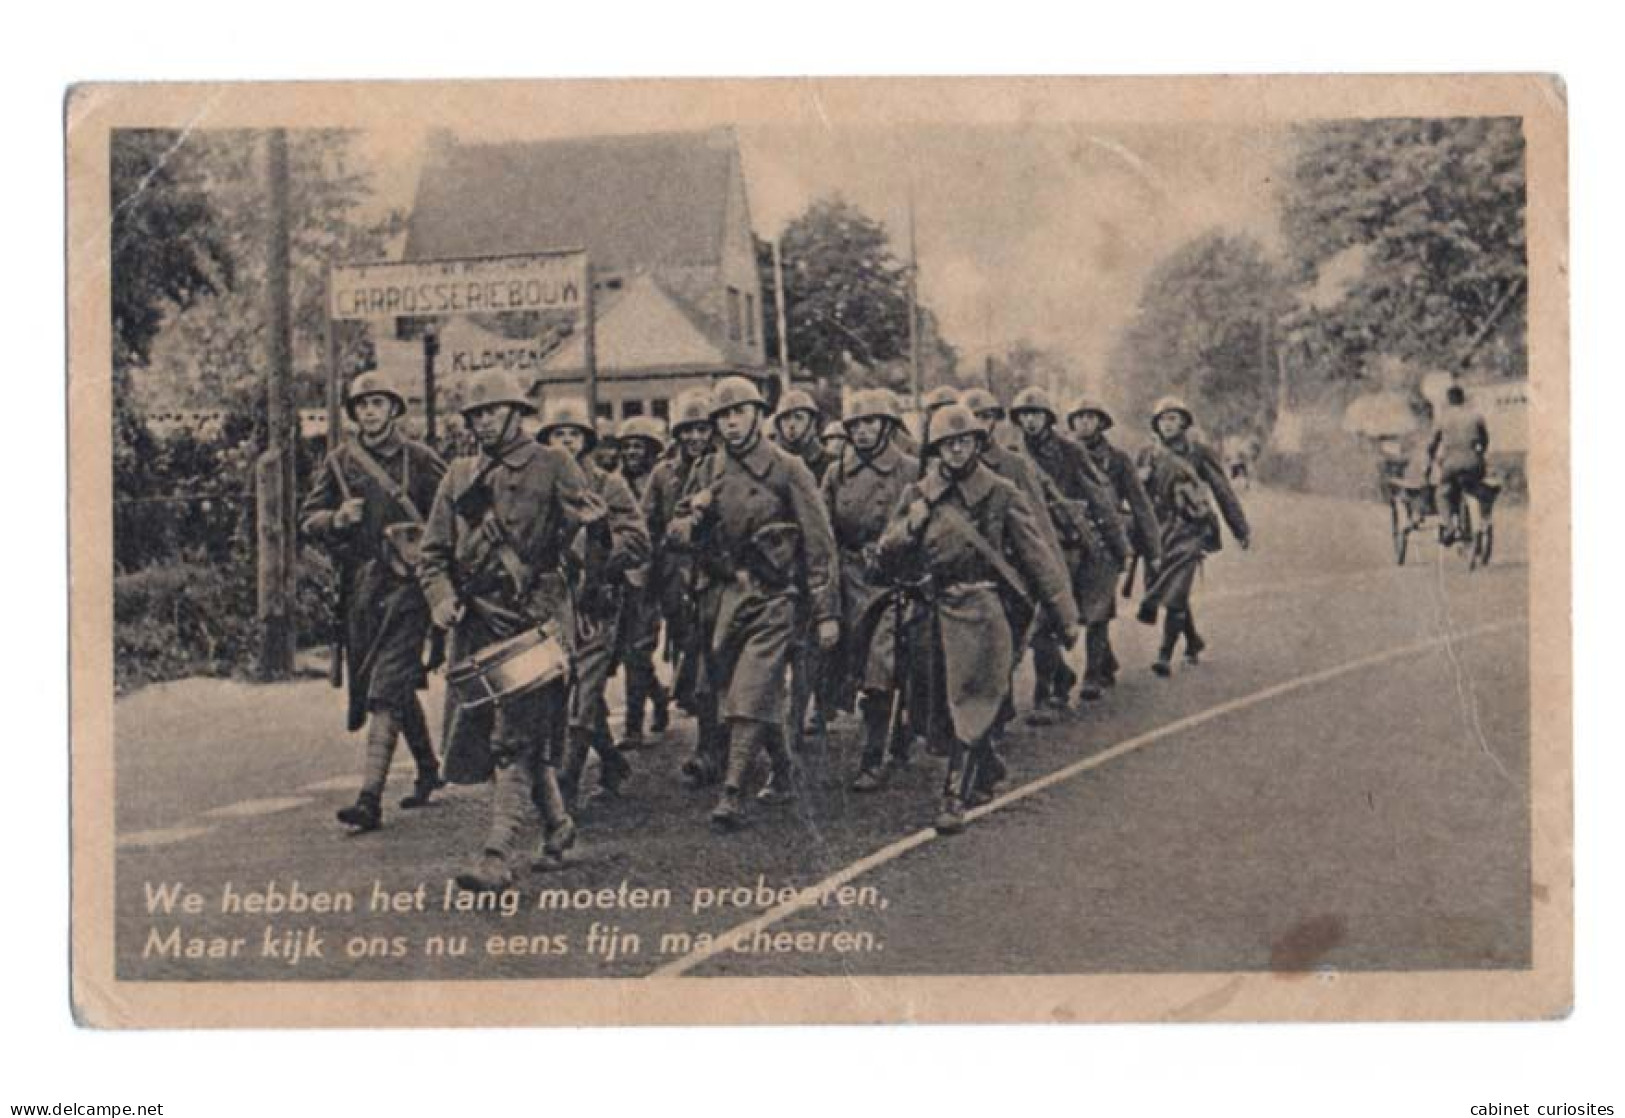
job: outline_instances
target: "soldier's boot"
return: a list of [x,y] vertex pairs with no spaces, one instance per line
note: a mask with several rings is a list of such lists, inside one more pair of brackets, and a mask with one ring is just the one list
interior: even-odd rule
[[1104,669],[1104,674],[1101,680],[1104,687],[1109,688],[1115,687],[1121,665],[1110,643],[1108,634],[1105,646],[1106,663]]
[[664,734],[669,728],[670,693],[651,670],[650,677],[651,681],[650,700],[653,707],[649,729],[654,734]]
[[590,798],[595,801],[612,800],[618,798],[622,788],[633,772],[633,766],[613,743],[598,742],[594,744],[600,761],[599,784]]
[[336,814],[337,820],[351,829],[351,833],[358,834],[378,830],[381,825],[381,798],[377,792],[362,791],[353,805],[340,809]]
[[1080,703],[1097,701],[1102,698],[1106,679],[1109,673],[1108,666],[1110,653],[1107,623],[1091,623],[1086,627],[1085,640],[1086,657],[1084,679],[1078,695]]
[[859,699],[864,731],[864,747],[860,761],[859,772],[850,787],[852,792],[863,793],[879,791],[886,786],[890,773],[886,752],[888,744],[890,692],[867,689]]
[[1190,664],[1194,665],[1200,662],[1200,654],[1207,648],[1206,643],[1199,635],[1194,624],[1194,616],[1192,611],[1187,610],[1184,614],[1183,634],[1185,638],[1185,660]]
[[967,801],[974,807],[993,799],[998,786],[1009,775],[1007,766],[990,739],[980,752],[980,760],[977,766],[975,783]]
[[727,761],[723,792],[710,817],[712,828],[727,833],[740,829],[745,822],[742,788],[760,742],[760,737],[754,730],[760,723],[737,722],[731,725],[726,755]]
[[1167,678],[1172,674],[1170,664],[1176,643],[1183,632],[1184,617],[1180,611],[1168,610],[1164,618],[1163,633],[1157,659],[1152,666],[1152,671],[1160,677]]
[[1078,676],[1059,653],[1056,659],[1056,668],[1055,679],[1052,685],[1050,703],[1057,711],[1064,711],[1067,707],[1071,690],[1078,682]]
[[769,806],[781,806],[793,802],[796,797],[796,759],[773,727],[763,727],[761,739],[770,762],[770,769],[767,781],[756,797],[759,802]]
[[543,821],[543,839],[538,852],[532,863],[532,869],[541,872],[550,872],[564,868],[566,864],[566,853],[577,843],[578,831],[560,787],[556,769],[550,763],[542,766],[537,778],[537,799]]
[[556,773],[556,781],[561,793],[564,804],[570,807],[576,804],[587,759],[593,743],[593,731],[587,728],[571,726],[567,734],[563,760]]
[[727,763],[727,728],[716,718],[714,706],[702,706],[697,718],[696,742],[694,750],[683,763],[681,770],[685,785],[691,789],[699,789],[716,783],[722,776]]
[[417,697],[414,693],[409,698],[403,712],[402,723],[403,735],[417,768],[413,792],[400,800],[400,807],[414,809],[432,805],[432,794],[445,786],[438,759],[433,748],[427,723]]
[[647,665],[637,664],[629,660],[625,672],[625,711],[623,733],[617,748],[626,751],[635,751],[643,748],[644,709],[649,693],[650,672]]
[[338,821],[359,833],[377,830],[381,825],[381,796],[386,783],[401,722],[395,711],[384,708],[371,711],[368,718],[362,785],[356,803],[337,812]]
[[544,795],[537,786],[538,778],[527,758],[503,758],[498,761],[493,780],[490,824],[483,850],[497,853],[505,862],[517,848],[520,835],[532,822],[543,805]]

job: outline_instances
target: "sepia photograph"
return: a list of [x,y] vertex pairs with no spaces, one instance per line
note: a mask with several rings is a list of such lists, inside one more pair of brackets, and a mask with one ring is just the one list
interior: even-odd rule
[[79,86],[67,96],[74,1009],[97,1026],[1472,1019],[1560,1017],[1572,1002],[1566,107],[1550,77],[875,79]]

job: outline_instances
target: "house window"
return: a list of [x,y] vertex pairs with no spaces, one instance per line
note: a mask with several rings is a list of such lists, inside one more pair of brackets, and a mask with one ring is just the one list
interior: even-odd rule
[[669,420],[669,402],[667,398],[661,397],[657,397],[651,400],[650,406],[652,415],[663,421]]
[[748,344],[755,346],[757,339],[757,321],[756,298],[753,293],[746,293],[744,297],[745,301],[745,339]]
[[610,420],[614,420],[614,404],[610,401],[600,401],[596,403],[595,412],[595,417],[601,419]]
[[635,399],[628,399],[623,402],[622,407],[622,418],[632,418],[644,415],[644,406],[643,401]]
[[740,293],[738,289],[729,286],[726,293],[726,305],[728,333],[730,340],[738,342],[741,338],[741,318]]

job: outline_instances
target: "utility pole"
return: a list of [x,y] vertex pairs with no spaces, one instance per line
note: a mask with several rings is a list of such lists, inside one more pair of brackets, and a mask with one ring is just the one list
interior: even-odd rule
[[782,376],[787,387],[791,377],[788,353],[788,333],[782,258],[780,240],[774,239],[772,247],[774,278],[774,294],[777,329],[777,354]]
[[437,323],[431,323],[425,326],[422,336],[425,425],[425,440],[431,446],[435,445],[437,430],[437,404],[436,361],[440,346]]
[[587,258],[583,263],[584,279],[584,298],[582,315],[584,328],[583,345],[583,358],[585,367],[587,406],[589,421],[596,426],[598,418],[597,410],[598,396],[598,376],[596,346],[596,304],[594,271],[591,259]]
[[912,177],[909,184],[908,203],[909,262],[908,271],[908,322],[909,358],[914,411],[919,411],[921,407],[922,384],[918,345],[918,295],[917,291],[918,269],[915,220],[915,203]]
[[270,218],[267,277],[269,344],[266,390],[267,449],[256,462],[258,611],[261,628],[260,677],[267,680],[288,678],[293,672],[296,637],[293,614],[293,579],[295,555],[294,468],[297,434],[292,394],[292,343],[289,268],[289,200],[287,139],[285,129],[273,129],[267,134],[266,155]]

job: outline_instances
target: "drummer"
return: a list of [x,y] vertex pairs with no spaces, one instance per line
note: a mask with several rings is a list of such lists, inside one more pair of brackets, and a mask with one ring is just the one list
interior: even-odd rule
[[[521,427],[522,418],[536,414],[523,382],[501,374],[488,374],[470,387],[462,414],[479,443],[479,454],[454,461],[438,489],[423,537],[420,579],[436,625],[452,630],[451,660],[454,666],[485,647],[546,625],[568,655],[574,651],[575,624],[563,568],[564,552],[579,527],[584,526],[600,545],[608,535],[607,508],[591,491],[578,462],[565,451],[536,443]],[[467,748],[487,755],[462,762],[462,770],[477,780],[480,770],[495,771],[490,827],[475,863],[456,877],[459,886],[470,891],[497,891],[512,885],[519,835],[540,806],[545,836],[531,867],[542,871],[561,868],[577,834],[556,780],[556,753],[566,721],[566,690],[562,680],[498,700],[490,735],[470,735]],[[454,767],[452,753],[464,739],[448,733],[447,773]]]

